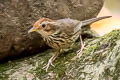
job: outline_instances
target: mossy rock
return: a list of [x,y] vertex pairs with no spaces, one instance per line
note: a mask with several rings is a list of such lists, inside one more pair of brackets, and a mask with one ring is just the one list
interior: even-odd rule
[[74,46],[73,49],[60,55],[54,62],[55,67],[53,67],[51,66],[47,72],[43,69],[42,68],[46,65],[48,60],[52,55],[55,51],[52,49],[45,51],[45,52],[28,57],[12,61],[8,61],[7,63],[1,64],[0,65],[0,79],[3,80],[120,80],[119,74],[120,70],[120,61],[119,63],[120,57],[120,30],[115,30],[110,33],[102,37],[99,37],[90,39],[86,39],[84,40],[86,45],[82,55],[80,58],[76,57],[76,52],[80,47],[80,45],[78,41]]

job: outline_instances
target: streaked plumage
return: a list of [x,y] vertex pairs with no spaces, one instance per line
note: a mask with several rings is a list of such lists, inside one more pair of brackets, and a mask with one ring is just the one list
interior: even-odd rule
[[60,53],[60,49],[68,48],[72,46],[71,45],[75,43],[76,39],[77,40],[81,33],[81,27],[92,23],[97,21],[103,19],[111,17],[112,16],[104,16],[106,17],[94,18],[82,21],[71,19],[69,18],[56,20],[52,20],[48,18],[41,18],[40,20],[36,21],[34,25],[33,24],[33,28],[29,30],[29,34],[31,32],[38,32],[40,35],[41,33],[41,35],[48,45],[53,48],[56,49],[56,53],[52,56],[48,63],[46,67],[47,67],[46,70],[48,69],[49,65],[53,64],[52,63],[55,59]]

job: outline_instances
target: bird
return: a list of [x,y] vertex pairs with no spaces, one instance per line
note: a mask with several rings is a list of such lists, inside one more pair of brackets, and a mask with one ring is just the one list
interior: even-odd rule
[[55,65],[52,64],[54,60],[58,57],[61,52],[61,50],[71,48],[69,47],[73,47],[72,46],[80,36],[81,48],[77,53],[78,57],[79,56],[81,55],[84,48],[84,44],[82,40],[81,33],[82,35],[81,30],[81,28],[84,26],[92,24],[92,23],[103,19],[109,18],[112,16],[102,16],[104,17],[93,18],[81,21],[79,20],[68,18],[60,19],[56,20],[48,18],[42,17],[44,18],[41,18],[34,23],[32,28],[29,31],[28,29],[28,33],[35,32],[39,33],[42,37],[43,39],[46,43],[46,44],[56,50],[56,51],[53,55],[49,60],[47,65],[44,67],[46,71],[47,72],[50,65],[53,66]]

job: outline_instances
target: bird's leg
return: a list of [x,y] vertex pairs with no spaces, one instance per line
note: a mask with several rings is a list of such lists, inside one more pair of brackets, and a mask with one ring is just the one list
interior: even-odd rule
[[45,68],[46,72],[47,72],[50,65],[54,67],[54,65],[52,63],[58,56],[60,54],[60,50],[58,50],[54,53],[56,54],[52,54],[54,55],[49,59],[48,64],[44,67],[42,68]]
[[85,44],[83,42],[81,35],[80,36],[80,40],[81,46],[80,50],[77,51],[77,56],[80,57],[81,57],[83,49],[84,49]]

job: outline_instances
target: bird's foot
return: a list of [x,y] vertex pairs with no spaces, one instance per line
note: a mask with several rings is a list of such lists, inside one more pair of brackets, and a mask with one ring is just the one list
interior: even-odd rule
[[47,73],[49,66],[50,68],[50,65],[54,67],[56,67],[52,64],[52,60],[51,59],[47,62],[49,63],[42,68],[46,70]]
[[80,58],[82,55],[83,50],[85,45],[85,44],[84,42],[81,46],[81,49],[77,51],[77,56]]

